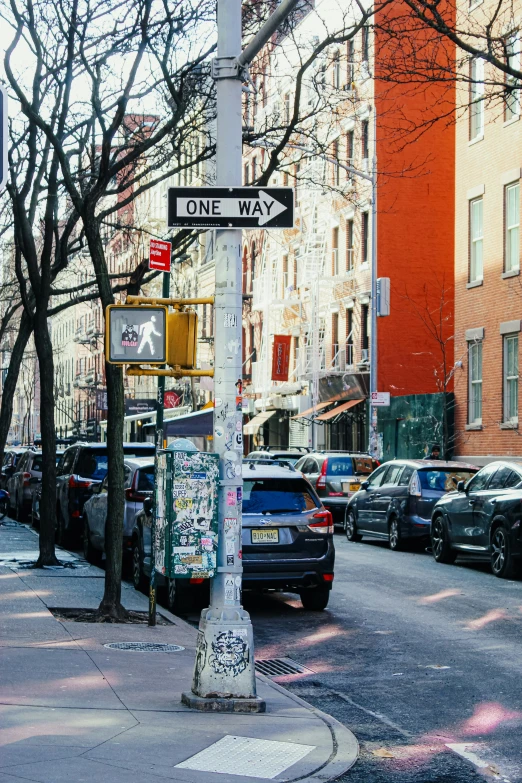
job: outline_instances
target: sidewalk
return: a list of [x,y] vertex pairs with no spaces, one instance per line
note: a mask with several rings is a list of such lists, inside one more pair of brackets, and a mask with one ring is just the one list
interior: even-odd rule
[[[317,710],[262,675],[258,675],[258,694],[266,700],[266,714],[209,714],[191,710],[180,703],[181,691],[190,689],[197,630],[160,607],[159,612],[170,624],[154,627],[129,624],[97,624],[57,620],[47,608],[96,608],[103,594],[103,571],[60,549],[58,558],[69,561],[71,568],[32,570],[21,564],[36,559],[38,540],[28,527],[7,521],[0,530],[0,783],[18,783],[21,779],[46,783],[93,783],[142,783],[144,775],[187,783],[252,783],[271,780],[317,783],[334,779],[351,767],[357,758],[358,746],[354,735],[333,718]],[[185,649],[170,653],[106,649],[106,643],[147,642],[178,645]],[[123,585],[122,601],[126,608],[146,612],[149,601],[129,585]]]

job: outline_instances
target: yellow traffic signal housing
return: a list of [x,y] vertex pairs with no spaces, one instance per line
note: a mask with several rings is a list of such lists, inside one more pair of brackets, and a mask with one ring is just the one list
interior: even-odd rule
[[168,314],[168,325],[167,364],[173,367],[179,366],[183,368],[192,369],[196,367],[197,353],[197,313],[193,311],[175,311]]

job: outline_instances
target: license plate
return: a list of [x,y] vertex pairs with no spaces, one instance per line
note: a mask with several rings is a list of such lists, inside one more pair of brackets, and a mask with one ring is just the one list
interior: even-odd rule
[[344,482],[343,485],[343,491],[346,493],[351,493],[359,491],[360,487],[360,483],[352,483]]
[[276,529],[267,529],[265,530],[251,530],[252,539],[252,543],[279,543],[279,531]]

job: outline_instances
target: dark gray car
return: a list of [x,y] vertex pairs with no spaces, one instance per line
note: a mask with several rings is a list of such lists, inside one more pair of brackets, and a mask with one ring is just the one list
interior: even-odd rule
[[414,460],[394,460],[386,463],[373,472],[369,479],[361,484],[361,489],[350,499],[346,508],[345,523],[346,536],[349,541],[360,541],[363,535],[389,541],[390,548],[398,550],[406,539],[428,539],[430,534],[431,515],[435,503],[446,493],[455,490],[459,481],[467,481],[479,468],[469,464],[456,462]]
[[[334,575],[334,551],[332,518],[330,512],[326,510],[307,480],[293,470],[277,466],[258,465],[253,462],[243,465],[243,521],[242,537],[243,589],[275,590],[298,593],[305,609],[320,611],[327,606]],[[133,581],[137,589],[146,588],[150,572],[151,502],[145,501],[143,510],[137,514],[133,532]],[[168,608],[177,611],[186,611],[195,590],[203,588],[202,579],[166,579],[158,573],[159,588],[164,589]]]

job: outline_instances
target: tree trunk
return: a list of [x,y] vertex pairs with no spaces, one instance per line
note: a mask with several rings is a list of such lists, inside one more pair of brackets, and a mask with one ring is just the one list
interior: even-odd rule
[[[98,609],[100,619],[115,621],[126,618],[127,613],[121,603],[122,548],[123,540],[124,500],[124,458],[123,445],[124,399],[123,372],[121,367],[106,363],[105,367],[108,409],[107,416],[108,488],[107,509],[107,518],[105,534],[106,566],[104,595]],[[104,309],[114,302],[100,232],[100,228],[93,214],[83,217],[86,236],[97,280],[101,303]]]
[[15,341],[11,355],[9,366],[5,382],[3,386],[0,413],[0,464],[2,464],[5,447],[11,423],[13,407],[13,400],[19,376],[21,366],[26,346],[32,332],[32,320],[24,310],[21,315],[18,334]]
[[34,318],[34,340],[38,358],[40,377],[40,398],[42,453],[42,488],[40,504],[40,533],[39,537],[40,555],[35,567],[59,564],[55,552],[56,510],[56,444],[54,420],[54,370],[52,345],[49,333],[47,319],[47,297],[40,296]]
[[123,441],[124,403],[124,392],[122,367],[106,364],[105,368],[106,374],[108,405],[107,427],[108,473],[108,496],[105,538],[105,549],[106,555],[104,595],[99,607],[99,613],[107,619],[117,620],[125,617],[127,613],[121,603],[122,549],[124,513],[124,464]]

